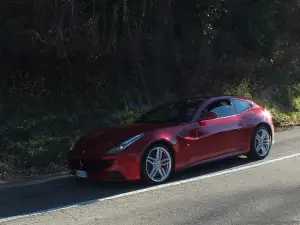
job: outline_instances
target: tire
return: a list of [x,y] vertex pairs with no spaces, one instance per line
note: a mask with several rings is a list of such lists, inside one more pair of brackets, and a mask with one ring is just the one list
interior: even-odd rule
[[[251,146],[249,154],[248,155],[247,154],[248,158],[255,160],[260,160],[264,159],[269,155],[272,145],[272,137],[271,133],[268,128],[264,125],[259,125],[255,130],[254,134],[251,141]],[[265,147],[261,147],[262,145],[260,144],[264,143],[263,146]],[[267,136],[262,136],[263,134],[263,133]],[[262,143],[262,139],[263,137],[263,141]]]
[[[142,182],[146,184],[159,184],[164,183],[169,180],[173,173],[174,167],[174,158],[172,153],[168,147],[162,144],[157,144],[148,148],[145,152],[142,159],[141,172],[141,174]],[[157,151],[158,151],[162,152],[159,154],[161,160],[158,160],[157,156]],[[150,175],[154,174],[154,176]]]

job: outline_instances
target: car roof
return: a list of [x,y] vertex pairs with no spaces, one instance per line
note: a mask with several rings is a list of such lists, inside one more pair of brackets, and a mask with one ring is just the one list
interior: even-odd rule
[[204,100],[202,101],[209,100],[216,100],[224,98],[234,98],[246,100],[253,101],[253,100],[249,98],[244,96],[226,95],[220,95],[216,96],[204,96],[206,97],[201,96],[197,96],[189,97],[181,99],[179,100]]
[[231,98],[235,98],[244,100],[253,101],[251,98],[243,96],[231,96]]
[[192,101],[196,101],[211,102],[216,100],[220,100],[226,98],[234,98],[243,100],[247,100],[253,102],[253,103],[255,102],[251,99],[244,96],[237,96],[223,95],[219,95],[217,96],[196,96],[180,98],[176,98],[167,102],[169,103],[173,102],[173,103],[177,102]]

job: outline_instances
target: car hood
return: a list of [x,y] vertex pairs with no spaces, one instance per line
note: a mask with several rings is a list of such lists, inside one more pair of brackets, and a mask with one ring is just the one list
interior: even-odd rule
[[92,157],[103,155],[111,148],[139,134],[169,127],[175,124],[150,124],[138,123],[136,124],[125,125],[104,129],[96,130],[88,133],[78,140],[74,147],[73,152],[76,153],[81,153],[84,151],[86,154],[86,156],[94,156]]

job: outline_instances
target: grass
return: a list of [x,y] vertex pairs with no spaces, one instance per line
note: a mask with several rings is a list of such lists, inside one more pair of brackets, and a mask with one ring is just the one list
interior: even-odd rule
[[287,113],[281,112],[275,109],[270,109],[269,111],[272,113],[273,119],[277,129],[280,130],[287,128],[298,126],[300,126],[300,112],[289,112]]
[[[67,165],[66,158],[69,147],[79,136],[91,130],[117,124],[129,123],[139,116],[145,109],[139,109],[141,108],[121,110],[113,112],[109,110],[104,111],[98,110],[94,107],[84,107],[84,110],[75,110],[76,114],[67,110],[61,110],[58,112],[47,113],[47,110],[39,110],[33,107],[25,112],[20,112],[17,117],[6,113],[6,117],[2,116],[2,120],[0,124],[0,180],[4,181],[17,180],[26,177],[42,175],[65,171]],[[282,110],[284,107],[278,107],[278,102],[268,100],[251,95],[246,81],[241,86],[231,87],[226,87],[228,91],[224,94],[242,95],[252,97],[272,112],[277,131],[288,128],[293,126],[300,125],[300,110],[299,97],[292,101],[293,110]]]

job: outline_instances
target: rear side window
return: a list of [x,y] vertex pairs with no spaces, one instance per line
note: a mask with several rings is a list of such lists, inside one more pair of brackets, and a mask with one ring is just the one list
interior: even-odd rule
[[241,113],[242,113],[252,108],[253,106],[254,105],[250,102],[245,100],[236,99],[232,99],[232,101],[236,108],[236,110],[238,114]]

